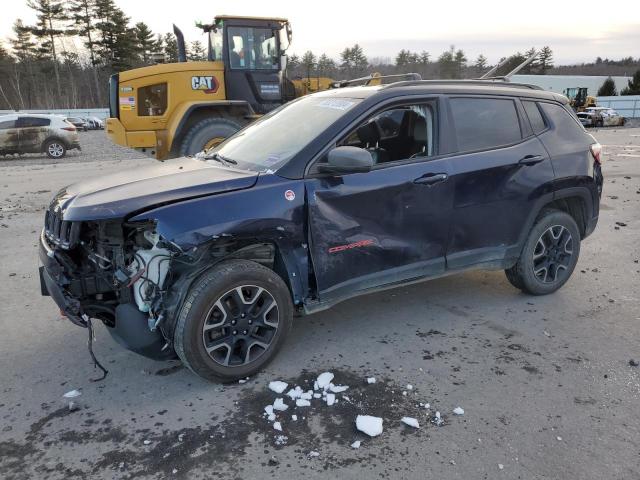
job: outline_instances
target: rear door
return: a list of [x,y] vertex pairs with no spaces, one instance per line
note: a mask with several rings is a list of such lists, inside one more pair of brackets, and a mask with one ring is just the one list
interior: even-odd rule
[[[350,296],[355,292],[411,279],[443,273],[445,268],[444,257],[448,232],[453,194],[452,185],[449,181],[449,159],[438,157],[435,144],[436,113],[435,102],[428,106],[423,104],[408,106],[404,114],[414,116],[413,122],[406,123],[407,132],[389,132],[387,126],[379,129],[383,132],[378,141],[369,139],[360,146],[378,151],[376,157],[382,160],[370,172],[341,175],[310,175],[305,181],[307,194],[310,237],[310,248],[320,301],[328,301]],[[414,138],[415,120],[421,111],[433,111],[431,120],[427,119],[427,140],[419,141]],[[343,137],[342,143],[354,144],[354,134],[362,130],[361,123]],[[366,120],[363,125],[393,117],[399,113],[383,113]],[[399,134],[406,139],[401,148],[396,148],[390,140]]]
[[19,141],[19,132],[16,126],[16,117],[2,117],[0,120],[0,152],[4,152],[9,153],[18,151]]
[[43,143],[47,137],[51,120],[49,118],[37,117],[18,117],[17,124],[20,131],[19,142],[19,148],[21,152],[40,152]]
[[479,97],[456,96],[449,99],[456,137],[458,153],[452,157],[452,176],[455,190],[451,234],[447,251],[447,267],[453,269],[489,262],[500,262],[509,257],[517,256],[519,239],[531,211],[537,199],[548,190],[555,175],[549,157],[543,145],[533,132],[523,107],[517,98],[483,96]]

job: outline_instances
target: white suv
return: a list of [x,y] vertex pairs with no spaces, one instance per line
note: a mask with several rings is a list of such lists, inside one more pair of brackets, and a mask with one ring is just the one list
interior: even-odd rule
[[0,155],[5,155],[19,153],[39,153],[44,152],[51,158],[57,159],[65,156],[67,150],[80,149],[79,139],[76,127],[59,115],[35,114],[25,114],[17,113],[8,115],[0,116]]

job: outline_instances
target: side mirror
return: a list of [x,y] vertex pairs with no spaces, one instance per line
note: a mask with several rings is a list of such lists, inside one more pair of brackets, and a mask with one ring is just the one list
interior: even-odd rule
[[286,71],[288,60],[288,59],[287,55],[283,53],[280,58],[280,66],[282,71]]
[[328,163],[318,165],[318,170],[323,173],[340,174],[369,172],[372,168],[374,163],[370,152],[361,148],[349,146],[341,146],[335,148],[328,153]]

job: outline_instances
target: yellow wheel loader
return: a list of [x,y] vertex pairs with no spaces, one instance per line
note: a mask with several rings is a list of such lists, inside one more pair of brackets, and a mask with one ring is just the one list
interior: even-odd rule
[[576,112],[580,112],[584,111],[587,107],[593,107],[597,106],[596,101],[596,97],[588,95],[588,89],[585,87],[573,87],[565,89],[564,94],[569,100],[571,106]]

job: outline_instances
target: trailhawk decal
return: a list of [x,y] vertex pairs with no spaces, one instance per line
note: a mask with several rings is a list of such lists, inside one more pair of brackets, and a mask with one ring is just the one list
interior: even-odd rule
[[191,84],[192,90],[200,90],[207,94],[209,94],[217,92],[219,85],[217,79],[213,76],[193,76],[191,79]]
[[335,247],[329,248],[328,253],[335,253],[356,248],[372,245],[375,243],[373,239],[364,240],[344,245],[337,246]]

